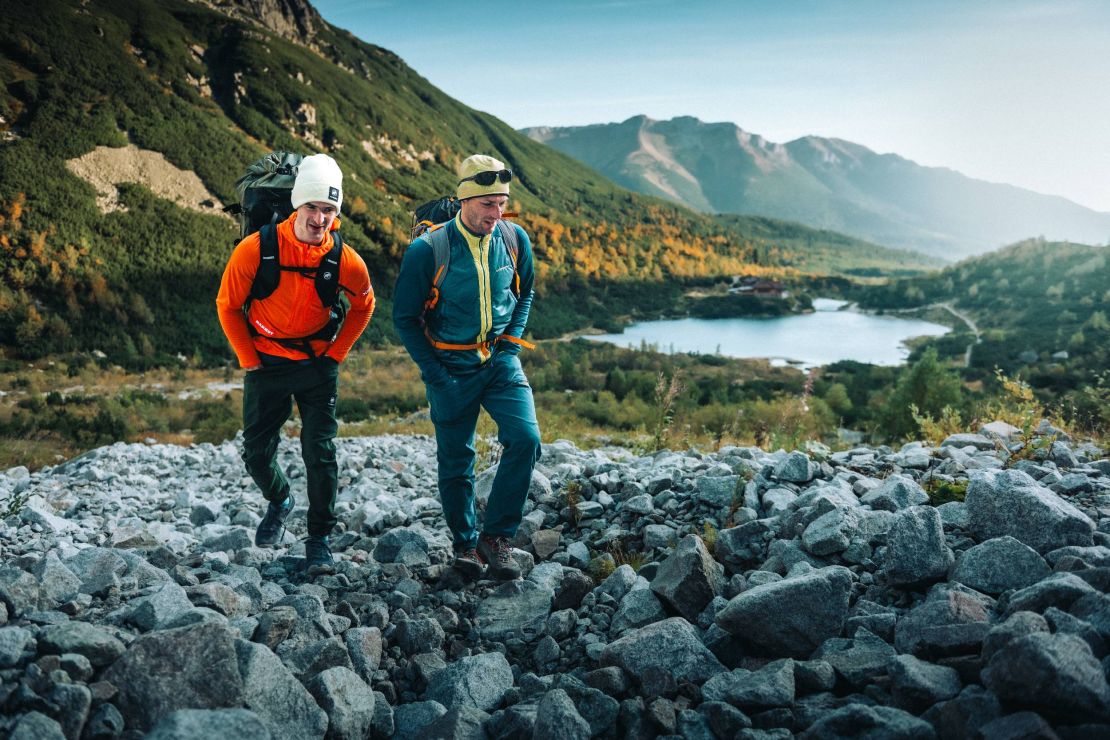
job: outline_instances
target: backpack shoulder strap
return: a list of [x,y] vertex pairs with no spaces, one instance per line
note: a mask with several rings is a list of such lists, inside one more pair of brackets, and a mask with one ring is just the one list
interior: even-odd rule
[[511,260],[514,269],[513,290],[514,294],[519,298],[520,292],[520,281],[518,269],[519,245],[517,231],[514,225],[504,220],[499,220],[496,225],[502,237]]
[[519,243],[516,229],[513,224],[504,220],[499,220],[496,225],[505,243],[515,268],[519,254]]
[[425,306],[426,311],[433,309],[438,302],[440,295],[440,288],[450,264],[450,238],[445,223],[436,226],[425,232],[422,236],[432,247],[434,260],[434,267],[433,280]]
[[264,225],[259,231],[260,239],[260,260],[251,289],[250,297],[254,300],[264,299],[273,293],[279,284],[281,267],[279,261],[279,249],[276,226],[272,224]]
[[315,289],[324,307],[333,307],[338,301],[340,287],[339,280],[343,243],[339,231],[332,231],[333,247],[324,255],[315,271]]

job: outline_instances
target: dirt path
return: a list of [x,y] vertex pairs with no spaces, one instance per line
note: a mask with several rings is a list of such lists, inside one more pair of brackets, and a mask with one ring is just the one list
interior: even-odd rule
[[907,313],[923,311],[934,308],[942,308],[967,325],[974,335],[974,341],[967,346],[964,355],[964,366],[970,368],[973,349],[975,345],[981,343],[981,332],[972,318],[964,312],[956,308],[950,302],[940,302],[917,307],[902,309],[886,309],[884,313]]

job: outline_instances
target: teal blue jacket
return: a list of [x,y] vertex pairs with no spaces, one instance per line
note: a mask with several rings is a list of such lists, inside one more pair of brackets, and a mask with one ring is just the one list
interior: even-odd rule
[[504,333],[519,338],[525,330],[533,298],[534,268],[532,248],[526,232],[514,223],[509,225],[517,231],[519,250],[516,272],[519,276],[519,299],[513,289],[514,270],[511,256],[497,228],[491,235],[479,237],[471,233],[457,217],[442,228],[448,231],[451,256],[448,269],[440,284],[440,297],[435,307],[425,315],[425,303],[433,286],[435,259],[431,245],[422,236],[413,241],[406,250],[394,291],[393,319],[395,327],[405,347],[420,369],[425,383],[442,386],[454,374],[466,374],[476,371],[496,353],[518,353],[522,347],[508,341],[501,341],[487,348],[464,350],[447,350],[434,348],[428,338],[444,343],[466,345],[491,342]]

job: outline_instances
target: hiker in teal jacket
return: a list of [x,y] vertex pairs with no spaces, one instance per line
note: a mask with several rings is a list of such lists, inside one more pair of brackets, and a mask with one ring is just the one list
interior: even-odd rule
[[[522,340],[532,302],[534,277],[532,248],[526,232],[517,225],[502,221],[512,175],[502,162],[486,155],[474,155],[461,162],[457,194],[462,208],[453,220],[412,241],[405,253],[394,293],[394,324],[406,348],[421,370],[437,438],[438,484],[445,518],[454,538],[455,567],[471,577],[480,575],[487,564],[490,577],[506,580],[520,577],[509,542],[520,524],[534,466],[540,455],[540,434],[531,390],[517,355],[528,343]],[[497,425],[502,452],[479,535],[475,509],[474,476],[475,457],[474,438],[480,407],[484,407]],[[449,260],[439,266],[432,241],[438,239],[449,249]]]

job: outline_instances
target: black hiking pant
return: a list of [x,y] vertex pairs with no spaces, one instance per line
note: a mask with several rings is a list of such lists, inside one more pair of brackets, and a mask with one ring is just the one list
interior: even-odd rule
[[337,490],[337,462],[334,441],[338,427],[335,412],[338,381],[338,363],[318,360],[312,364],[289,363],[263,367],[245,374],[243,410],[244,440],[242,457],[249,473],[269,502],[283,501],[291,486],[276,461],[280,430],[291,415],[293,400],[297,403],[302,422],[300,439],[306,471],[309,505],[307,521],[309,535],[329,535],[336,522],[334,507]]

